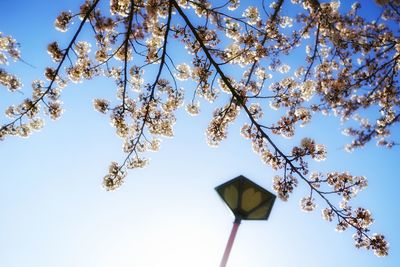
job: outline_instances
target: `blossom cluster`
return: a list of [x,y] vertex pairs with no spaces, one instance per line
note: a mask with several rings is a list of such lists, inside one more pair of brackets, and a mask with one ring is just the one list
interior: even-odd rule
[[[274,176],[273,181],[273,190],[277,193],[279,198],[284,201],[287,201],[289,197],[290,193],[292,193],[294,188],[298,185],[298,181],[295,176],[291,175],[287,175],[283,177],[279,176]],[[302,200],[302,206],[308,204],[303,203],[304,201]]]
[[206,133],[207,137],[207,141],[210,146],[218,146],[221,141],[227,138],[229,124],[235,120],[239,113],[240,109],[238,105],[234,103],[230,103],[223,108],[215,110],[213,114],[213,117],[207,129]]
[[[19,45],[15,39],[11,36],[7,36],[0,32],[0,65],[8,65],[9,63],[8,57],[12,58],[14,61],[18,61],[21,57],[19,49]],[[1,67],[0,68],[0,85],[5,86],[8,90],[12,92],[22,87],[22,83],[18,77],[10,73]]]

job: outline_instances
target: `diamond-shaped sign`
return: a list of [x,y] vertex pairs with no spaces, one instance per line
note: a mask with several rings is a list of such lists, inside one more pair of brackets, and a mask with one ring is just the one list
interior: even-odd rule
[[237,177],[215,188],[215,189],[233,213],[237,219],[246,220],[267,220],[268,218],[275,200],[276,196],[270,192],[241,175]]

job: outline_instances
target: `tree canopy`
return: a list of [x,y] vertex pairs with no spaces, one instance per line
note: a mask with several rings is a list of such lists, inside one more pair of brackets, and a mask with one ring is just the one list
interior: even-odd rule
[[[378,256],[388,255],[388,244],[382,234],[369,234],[373,219],[370,210],[361,207],[353,208],[350,201],[368,185],[366,177],[339,171],[324,173],[308,167],[309,160],[322,161],[327,157],[327,148],[310,137],[303,138],[299,143],[290,142],[291,149],[280,147],[276,140],[281,137],[288,139],[296,135],[296,127],[303,127],[318,113],[336,115],[346,126],[343,133],[352,137],[352,141],[344,147],[349,151],[360,148],[372,141],[383,147],[392,148],[398,144],[391,132],[400,120],[399,82],[400,60],[400,2],[396,0],[369,1],[364,3],[346,3],[311,0],[286,0],[250,2],[237,0],[221,1],[193,0],[109,0],[87,0],[79,7],[71,7],[74,11],[64,11],[56,17],[54,25],[58,31],[72,33],[66,40],[48,44],[47,50],[55,64],[45,68],[44,79],[32,81],[32,95],[21,102],[9,106],[5,112],[8,119],[0,128],[0,140],[12,136],[27,137],[44,126],[43,114],[56,121],[62,114],[62,91],[69,84],[104,76],[114,80],[117,99],[94,99],[93,106],[99,113],[108,114],[117,135],[122,138],[125,158],[122,162],[112,162],[102,182],[106,190],[115,190],[124,183],[128,169],[142,168],[148,164],[145,152],[160,150],[160,138],[173,136],[176,109],[183,107],[193,116],[200,115],[200,104],[207,101],[216,105],[206,133],[208,145],[216,146],[228,137],[228,127],[237,120],[241,112],[247,118],[241,129],[242,136],[251,141],[252,148],[262,161],[278,173],[273,179],[273,189],[281,200],[286,201],[300,182],[309,189],[309,194],[300,200],[303,211],[314,211],[316,197],[325,203],[322,213],[324,220],[336,222],[336,230],[343,231],[352,227],[356,247],[370,249]],[[18,43],[7,33],[0,33],[0,64],[7,66],[9,59],[22,61]],[[10,73],[6,67],[0,69],[0,84],[11,92],[26,91],[16,73]],[[368,12],[371,5],[379,11],[372,14]],[[187,53],[181,56],[177,48]]]

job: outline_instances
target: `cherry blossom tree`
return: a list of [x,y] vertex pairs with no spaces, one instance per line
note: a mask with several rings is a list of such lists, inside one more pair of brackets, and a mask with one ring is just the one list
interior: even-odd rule
[[[47,46],[55,65],[44,69],[44,80],[32,81],[32,96],[17,104],[9,106],[5,112],[9,119],[0,127],[0,140],[13,136],[27,137],[44,125],[43,114],[56,121],[63,113],[61,100],[62,90],[69,84],[91,79],[102,75],[114,80],[118,101],[94,98],[93,105],[98,112],[108,114],[118,136],[122,138],[125,158],[122,162],[112,162],[102,182],[106,190],[115,190],[124,183],[128,169],[141,168],[149,164],[144,152],[159,150],[161,137],[173,137],[173,128],[176,121],[175,111],[182,106],[193,116],[200,114],[201,98],[212,103],[218,98],[226,99],[225,105],[216,107],[206,132],[208,145],[216,146],[228,137],[228,129],[241,113],[248,119],[241,129],[242,136],[251,141],[252,147],[264,163],[280,173],[273,178],[273,188],[281,200],[286,201],[300,182],[311,192],[300,201],[303,211],[315,211],[317,198],[323,202],[322,217],[328,221],[335,221],[337,232],[352,228],[356,247],[370,249],[378,256],[388,255],[388,244],[382,234],[369,234],[373,219],[370,211],[362,207],[352,208],[350,202],[367,184],[366,177],[343,172],[322,173],[308,167],[309,160],[322,161],[327,157],[327,148],[309,137],[285,150],[274,141],[280,136],[287,138],[294,136],[296,128],[304,126],[318,113],[335,115],[352,126],[345,129],[344,133],[352,137],[352,142],[346,146],[347,150],[357,149],[372,141],[387,148],[398,145],[391,134],[391,130],[400,120],[399,93],[400,48],[400,0],[369,1],[365,7],[356,2],[342,7],[340,1],[296,0],[257,1],[241,3],[237,0],[218,1],[198,0],[109,0],[109,9],[100,8],[103,0],[87,0],[78,8],[60,13],[55,20],[55,28],[61,32],[72,31],[73,35],[64,48],[56,40]],[[10,36],[0,33],[0,64],[5,65],[9,57],[17,61],[21,59],[18,43]],[[12,92],[22,91],[19,77],[0,67],[0,84]],[[191,61],[179,62],[172,51],[175,46],[184,46]],[[364,11],[372,5],[380,10],[379,17],[372,18]],[[275,122],[263,115],[278,110],[282,116]],[[80,36],[84,27],[92,33],[91,39],[85,40]],[[191,80],[195,85],[194,89],[181,87],[185,80]],[[296,53],[297,64],[287,58]],[[152,73],[151,77],[145,76],[145,72]]]

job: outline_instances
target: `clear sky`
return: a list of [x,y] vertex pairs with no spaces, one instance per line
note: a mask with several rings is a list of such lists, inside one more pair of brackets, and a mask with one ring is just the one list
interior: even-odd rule
[[[253,153],[249,142],[240,136],[238,123],[229,128],[230,138],[222,143],[219,148],[208,148],[204,132],[214,107],[207,105],[202,106],[203,111],[200,117],[190,117],[183,110],[179,111],[173,139],[164,139],[160,151],[151,155],[150,165],[143,170],[130,171],[125,184],[116,192],[106,192],[100,185],[110,161],[122,159],[121,142],[110,125],[108,116],[104,117],[92,108],[92,99],[114,91],[113,83],[101,78],[96,80],[68,86],[63,93],[65,113],[56,123],[46,119],[46,128],[27,139],[9,138],[1,143],[0,164],[0,266],[9,267],[183,267],[213,267],[219,264],[231,229],[233,218],[214,190],[215,186],[242,174],[271,191],[272,177],[276,174]],[[349,171],[355,175],[366,175],[370,186],[355,199],[354,206],[361,205],[370,209],[375,219],[372,231],[384,233],[390,244],[390,256],[378,259],[372,252],[356,249],[353,245],[352,230],[340,234],[334,231],[335,225],[324,221],[318,208],[312,213],[303,213],[299,207],[299,200],[306,195],[307,189],[301,183],[287,203],[277,200],[268,221],[242,222],[228,263],[228,267],[307,266],[397,267],[400,261],[400,219],[399,196],[400,181],[398,171],[400,149],[386,150],[371,144],[350,154],[340,148],[350,140],[340,134],[342,127],[337,117],[316,117],[312,124],[297,131],[298,137],[311,136],[328,147],[328,160],[311,166],[324,171]],[[25,85],[29,86],[31,80],[42,77],[43,67],[52,64],[45,48],[50,41],[66,39],[69,35],[57,32],[52,25],[58,12],[67,9],[75,10],[81,1],[46,1],[0,0],[0,31],[14,36],[21,44],[22,57],[37,68],[18,63],[12,64],[9,68],[21,76]],[[23,95],[9,93],[0,87],[0,107],[3,111],[14,100],[23,99]],[[318,207],[323,207],[323,203],[317,202]],[[398,128],[394,133],[399,136]]]

